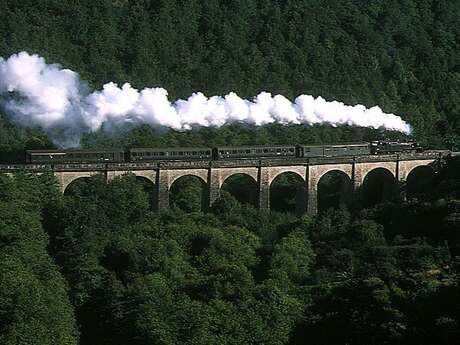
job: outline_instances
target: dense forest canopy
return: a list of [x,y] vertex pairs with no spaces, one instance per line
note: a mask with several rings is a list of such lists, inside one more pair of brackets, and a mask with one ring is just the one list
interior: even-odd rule
[[[304,181],[293,175],[281,175],[270,187],[271,212],[256,209],[258,184],[241,174],[224,182],[220,197],[210,209],[202,209],[207,187],[198,179],[190,177],[177,180],[170,188],[170,210],[157,213],[153,204],[156,185],[129,174],[108,181],[101,175],[75,180],[62,195],[52,171],[37,176],[23,171],[10,176],[0,173],[0,344],[10,345],[241,344],[396,345],[457,345],[460,339],[460,159],[452,157],[412,173],[406,181],[397,181],[390,175],[384,184],[375,173],[353,193],[339,176],[329,175],[318,184],[319,216],[297,215],[294,202]],[[398,114],[413,125],[415,138],[427,147],[448,148],[460,144],[460,2],[452,0],[351,0],[236,0],[232,1],[162,0],[1,0],[0,5],[0,57],[26,50],[76,71],[96,90],[108,81],[131,82],[135,87],[160,86],[169,90],[172,99],[186,97],[196,91],[220,95],[233,91],[248,99],[263,90],[292,97],[303,93],[352,104],[379,105],[387,112]],[[83,136],[82,147],[182,146],[317,143],[385,138],[406,139],[403,134],[376,129],[321,125],[307,126],[274,124],[260,127],[235,124],[219,128],[198,128],[185,132],[142,126],[109,128]],[[0,110],[0,161],[16,160],[26,148],[53,147],[53,143],[40,129],[18,127]]]
[[[23,50],[43,56],[50,62],[56,62],[79,73],[94,88],[99,89],[105,82],[132,83],[133,87],[160,86],[169,90],[171,99],[189,97],[193,92],[201,91],[209,95],[223,95],[233,91],[246,98],[252,98],[261,91],[283,94],[292,99],[299,94],[309,94],[350,104],[379,105],[386,112],[396,113],[413,125],[415,137],[426,146],[449,148],[459,145],[460,119],[460,4],[456,1],[413,0],[375,1],[312,1],[298,0],[280,1],[256,0],[234,1],[118,1],[106,0],[90,1],[80,0],[58,1],[5,1],[0,4],[0,56],[6,57]],[[0,120],[0,146],[45,147],[51,144],[40,133],[17,133],[23,130],[11,128],[3,114]],[[154,136],[139,139],[149,142],[156,141]]]

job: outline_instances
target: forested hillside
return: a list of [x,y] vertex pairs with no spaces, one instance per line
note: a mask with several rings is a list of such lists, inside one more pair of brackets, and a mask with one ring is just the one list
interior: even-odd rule
[[[155,185],[129,174],[107,181],[100,175],[74,181],[61,195],[56,178],[49,172],[37,176],[22,171],[10,176],[0,173],[0,345],[190,345],[239,344],[296,345],[456,345],[460,343],[460,158],[449,157],[430,168],[422,169],[405,183],[394,179],[372,183],[344,196],[344,182],[332,174],[318,183],[319,214],[312,217],[295,213],[296,193],[305,182],[288,173],[273,182],[270,191],[271,213],[255,208],[257,184],[246,176],[236,176],[223,184],[221,196],[209,210],[202,207],[207,191],[199,179],[188,176],[176,181],[170,189],[170,210],[157,212],[153,204]],[[80,73],[91,89],[99,89],[106,81],[131,82],[135,87],[160,86],[169,90],[172,99],[186,97],[196,91],[221,95],[233,91],[248,99],[263,90],[288,96],[308,94],[351,104],[379,105],[387,112],[395,112],[414,126],[414,137],[426,147],[443,148],[460,147],[460,2],[455,0],[317,0],[206,0],[0,0],[0,56],[5,58],[22,50],[37,54]],[[196,146],[311,143],[406,138],[402,133],[348,126],[270,124],[262,127],[234,124],[218,128],[198,128],[184,132],[155,128],[145,125],[106,129],[83,136],[82,147]],[[54,144],[40,129],[18,127],[0,110],[0,162],[22,158],[24,148],[50,148]]]
[[[201,91],[209,95],[222,95],[232,91],[250,99],[263,90],[286,95],[291,98],[301,94],[309,94],[342,101],[348,104],[380,105],[384,111],[397,113],[414,126],[416,139],[429,146],[449,148],[459,144],[460,119],[460,5],[458,1],[439,0],[339,1],[335,0],[311,1],[305,0],[183,1],[74,0],[60,1],[5,0],[0,3],[0,56],[6,57],[23,50],[43,56],[50,62],[56,62],[79,73],[93,88],[100,88],[105,81],[130,82],[136,87],[161,86],[168,90],[172,99],[189,96],[192,92]],[[0,123],[0,146],[24,145],[24,140],[32,147],[50,145],[38,136],[29,134],[25,140],[7,125],[3,116]]]

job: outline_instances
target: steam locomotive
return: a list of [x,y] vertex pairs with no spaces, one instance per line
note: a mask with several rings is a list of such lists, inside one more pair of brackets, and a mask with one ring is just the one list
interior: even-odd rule
[[314,145],[303,145],[287,146],[283,145],[263,146],[226,146],[211,148],[134,148],[126,150],[121,149],[89,150],[26,150],[26,163],[110,163],[185,160],[218,160],[251,159],[292,158],[337,157],[368,155],[376,155],[400,153],[413,153],[421,151],[420,146],[415,142],[372,141],[368,142]]

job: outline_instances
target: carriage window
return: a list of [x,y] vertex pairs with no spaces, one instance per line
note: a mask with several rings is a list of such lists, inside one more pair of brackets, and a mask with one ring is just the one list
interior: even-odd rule
[[206,155],[210,155],[212,153],[210,151],[206,151]]

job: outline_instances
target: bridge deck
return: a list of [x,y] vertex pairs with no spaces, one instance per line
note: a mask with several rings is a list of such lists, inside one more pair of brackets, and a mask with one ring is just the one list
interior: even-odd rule
[[44,171],[48,170],[59,171],[104,171],[109,170],[114,171],[162,169],[204,169],[212,167],[242,167],[275,166],[316,165],[357,163],[378,162],[386,162],[435,159],[449,155],[451,151],[428,151],[421,153],[381,155],[376,155],[336,157],[299,158],[259,159],[215,160],[164,161],[147,162],[105,163],[79,163],[57,164],[0,164],[0,172],[11,172],[20,170],[33,171]]

